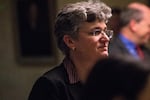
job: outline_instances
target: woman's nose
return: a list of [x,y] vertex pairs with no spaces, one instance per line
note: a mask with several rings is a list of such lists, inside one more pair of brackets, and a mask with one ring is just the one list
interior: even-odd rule
[[109,42],[110,40],[110,38],[105,34],[107,33],[103,33],[101,37],[100,36],[100,41],[103,42]]

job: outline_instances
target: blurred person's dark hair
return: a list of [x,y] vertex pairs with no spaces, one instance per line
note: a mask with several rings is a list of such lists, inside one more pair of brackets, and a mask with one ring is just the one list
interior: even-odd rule
[[145,86],[148,82],[148,79],[150,75],[150,69],[148,65],[148,64],[141,62],[138,61],[127,57],[128,58],[112,57],[108,57],[110,58],[106,58],[97,62],[94,67],[89,76],[85,85],[85,89],[83,94],[83,100],[117,100],[113,98],[121,98],[119,97],[123,98],[118,100],[137,100],[138,96],[145,87]]

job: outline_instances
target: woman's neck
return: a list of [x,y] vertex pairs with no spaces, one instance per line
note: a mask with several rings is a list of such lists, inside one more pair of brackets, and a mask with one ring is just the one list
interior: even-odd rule
[[88,60],[88,61],[84,59],[80,59],[82,58],[78,59],[80,58],[74,56],[70,56],[70,58],[74,64],[75,67],[79,78],[81,81],[82,82],[84,83],[86,80],[92,68],[92,66],[95,64],[93,62]]

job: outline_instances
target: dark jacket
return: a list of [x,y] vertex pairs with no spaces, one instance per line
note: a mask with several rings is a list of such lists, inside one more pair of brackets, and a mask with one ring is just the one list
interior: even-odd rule
[[[126,57],[124,56],[132,57],[133,59],[133,57],[129,52],[123,43],[118,36],[114,38],[113,38],[111,42],[110,40],[109,49],[109,55],[112,56],[121,56]],[[141,46],[141,48],[144,54],[144,59],[145,61],[149,61],[150,59],[150,50],[144,46]]]
[[65,69],[63,64],[60,65],[53,69],[49,71],[39,78],[35,83],[29,96],[28,100],[79,100],[80,98],[81,93],[82,89],[83,86],[82,86],[80,82],[74,84],[70,84],[69,82],[68,75],[66,69]]

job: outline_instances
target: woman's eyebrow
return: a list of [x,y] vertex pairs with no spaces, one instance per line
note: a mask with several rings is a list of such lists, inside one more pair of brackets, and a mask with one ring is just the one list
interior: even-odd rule
[[105,30],[107,30],[107,27],[104,28],[104,29],[100,27],[95,27],[90,30],[96,29]]

